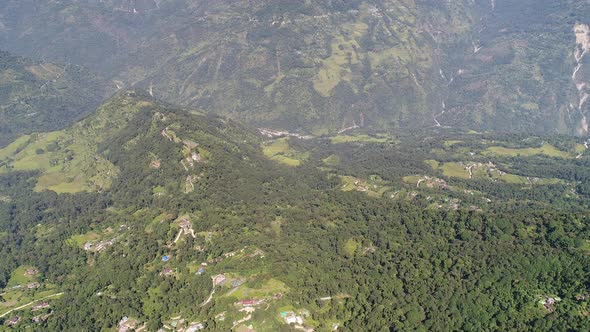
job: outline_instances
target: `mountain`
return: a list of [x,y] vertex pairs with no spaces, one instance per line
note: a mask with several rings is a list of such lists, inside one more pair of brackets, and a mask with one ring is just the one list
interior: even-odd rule
[[469,126],[482,129],[521,132],[536,132],[541,133],[556,132],[587,136],[586,118],[589,110],[586,102],[588,91],[583,88],[590,78],[584,66],[588,59],[585,50],[590,39],[587,17],[590,13],[587,1],[547,1],[492,1],[493,9],[481,18],[478,30],[471,38],[472,47],[459,58],[450,59],[452,70],[445,73],[450,83],[448,97],[445,101],[444,113],[437,117],[442,124]]
[[0,329],[79,331],[84,330],[156,330],[168,327],[185,332],[205,327],[209,331],[294,331],[303,329],[325,331],[433,330],[437,331],[482,329],[548,331],[560,326],[573,330],[587,330],[590,226],[588,214],[590,159],[584,140],[571,137],[472,133],[440,128],[397,134],[350,133],[312,138],[254,129],[224,118],[164,103],[139,90],[124,90],[109,99],[92,114],[61,131],[31,134],[0,150]]
[[587,134],[584,120],[588,112],[583,84],[589,80],[585,69],[587,32],[581,32],[576,42],[575,26],[587,31],[588,1],[468,0],[450,2],[385,0],[323,1],[246,0],[234,1],[139,0],[79,1],[75,0],[38,2],[9,0],[0,5],[0,44],[17,53],[30,56],[40,54],[51,60],[87,66],[126,86],[140,87],[165,100],[241,120],[257,126],[281,128],[317,134],[332,133],[355,126],[377,129],[401,129],[443,126],[515,132]]
[[96,108],[113,88],[107,81],[79,66],[69,65],[61,66],[50,63],[36,61],[12,55],[6,52],[0,51],[0,146],[5,146],[20,135],[35,132],[61,129],[75,122]]

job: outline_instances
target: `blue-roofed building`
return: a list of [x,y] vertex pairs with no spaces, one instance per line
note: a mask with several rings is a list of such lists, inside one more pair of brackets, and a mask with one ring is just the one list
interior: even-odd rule
[[205,268],[202,267],[198,269],[197,274],[201,275],[205,273]]
[[162,261],[165,262],[169,261],[170,258],[168,258],[170,257],[166,255],[162,257]]

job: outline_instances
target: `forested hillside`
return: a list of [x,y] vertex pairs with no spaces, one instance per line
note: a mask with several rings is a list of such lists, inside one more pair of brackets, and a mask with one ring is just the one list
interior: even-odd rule
[[54,61],[84,65],[127,87],[139,87],[164,100],[241,120],[257,126],[281,128],[315,134],[334,133],[350,127],[366,127],[374,129],[401,129],[443,126],[515,132],[587,134],[587,94],[588,70],[584,67],[587,57],[589,0],[543,1],[502,0],[418,1],[384,0],[324,1],[283,0],[197,1],[178,0],[106,1],[58,1],[8,0],[0,4],[0,44],[21,55],[43,56]]
[[0,50],[0,147],[5,146],[19,136],[33,132],[54,130],[61,129],[75,122],[96,108],[110,92],[114,91],[114,84],[109,84],[103,79],[78,66],[72,65],[56,65],[51,63],[35,61],[15,56]]
[[[482,134],[439,129],[401,135],[354,132],[349,134],[302,139],[293,137],[266,137],[233,121],[165,105],[139,91],[122,92],[102,106],[97,113],[59,134],[78,142],[82,129],[101,133],[106,123],[111,130],[81,144],[97,158],[111,165],[110,186],[70,194],[44,190],[38,186],[44,171],[27,171],[11,146],[0,150],[0,154],[16,160],[0,177],[0,322],[4,328],[72,331],[129,329],[154,331],[166,326],[179,332],[202,327],[209,331],[293,331],[300,329],[351,331],[546,330],[588,330],[590,220],[588,214],[590,156],[584,141],[568,137],[535,137]],[[71,162],[53,172],[70,172],[81,152],[62,144],[68,139],[56,141],[55,152],[73,150]],[[22,151],[33,150],[43,141],[30,140]],[[44,152],[27,159],[31,162],[43,159]]]

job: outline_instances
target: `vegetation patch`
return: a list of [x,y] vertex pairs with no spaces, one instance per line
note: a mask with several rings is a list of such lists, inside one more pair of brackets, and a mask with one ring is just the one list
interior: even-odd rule
[[301,163],[309,158],[309,152],[300,152],[290,147],[289,142],[290,138],[281,138],[276,140],[263,144],[263,151],[265,156],[280,163],[291,166],[299,166]]
[[572,154],[560,150],[550,144],[547,143],[537,148],[508,148],[499,146],[495,146],[487,148],[486,150],[481,153],[484,155],[505,156],[512,157],[518,157],[516,156],[527,157],[537,155],[543,155],[551,157],[562,158],[573,158]]
[[470,178],[469,172],[462,163],[448,162],[450,163],[444,163],[440,168],[442,171],[444,176],[451,177],[455,177],[459,178],[468,179]]
[[389,141],[386,137],[377,137],[371,136],[364,134],[357,135],[338,135],[331,138],[331,143],[333,144],[348,143],[352,142],[371,143],[385,143]]

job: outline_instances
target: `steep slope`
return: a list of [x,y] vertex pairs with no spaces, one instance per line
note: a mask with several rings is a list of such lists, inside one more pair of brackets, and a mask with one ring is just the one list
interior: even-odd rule
[[6,52],[0,51],[0,147],[4,146],[21,134],[26,134],[36,131],[48,131],[61,129],[77,121],[83,116],[93,110],[99,105],[106,94],[113,90],[115,84],[109,84],[104,80],[78,66],[69,65],[61,66],[49,63],[36,61],[14,56]]
[[587,26],[590,15],[590,1],[521,1],[503,0],[492,2],[461,52],[447,52],[445,71],[449,83],[448,96],[443,99],[444,104],[438,117],[440,124],[454,126],[468,126],[476,129],[542,133],[557,132],[587,136],[587,130],[583,129],[588,110],[584,105],[584,82],[588,80],[588,74],[583,69],[583,43],[589,38]]
[[420,128],[440,125],[466,127],[482,130],[574,133],[585,135],[583,120],[586,110],[578,109],[583,97],[577,89],[586,72],[580,70],[573,82],[571,75],[579,64],[574,56],[576,37],[572,30],[576,24],[588,24],[588,1],[533,1],[501,0],[421,1],[381,0],[327,1],[246,0],[234,1],[140,0],[78,1],[74,0],[41,2],[9,0],[0,5],[0,44],[20,54],[34,55],[38,52],[50,59],[86,65],[120,81],[120,85],[141,87],[159,98],[211,112],[226,115],[260,126],[278,127],[315,133],[335,132],[353,127],[392,128]]
[[36,133],[22,136],[6,147],[0,150],[0,172],[21,171],[41,171],[36,187],[37,191],[47,189],[59,192],[72,192],[102,190],[109,187],[112,181],[118,174],[118,169],[98,152],[99,145],[111,139],[122,129],[126,127],[129,120],[138,112],[145,108],[153,107],[150,102],[132,99],[134,93],[122,93],[99,108],[97,112],[85,119],[64,130],[44,133]]
[[[241,155],[240,148],[224,141],[241,142],[249,141],[255,150],[260,150],[257,137],[239,126],[218,118],[193,114],[170,107],[156,101],[144,92],[126,91],[119,93],[104,104],[92,115],[64,130],[23,136],[0,151],[0,173],[20,171],[40,171],[35,190],[40,191],[47,189],[60,193],[72,193],[84,191],[102,191],[109,189],[123,171],[127,177],[140,178],[145,181],[150,178],[145,172],[167,169],[165,164],[176,172],[174,183],[170,182],[170,173],[150,189],[150,195],[165,196],[169,190],[191,193],[204,174],[199,169],[217,155],[217,151],[210,151],[208,145],[224,151],[217,161],[230,167],[231,161]],[[170,158],[178,158],[174,162],[162,159],[162,154]],[[224,176],[229,177],[233,172],[227,169]],[[127,188],[129,183],[117,182]]]

